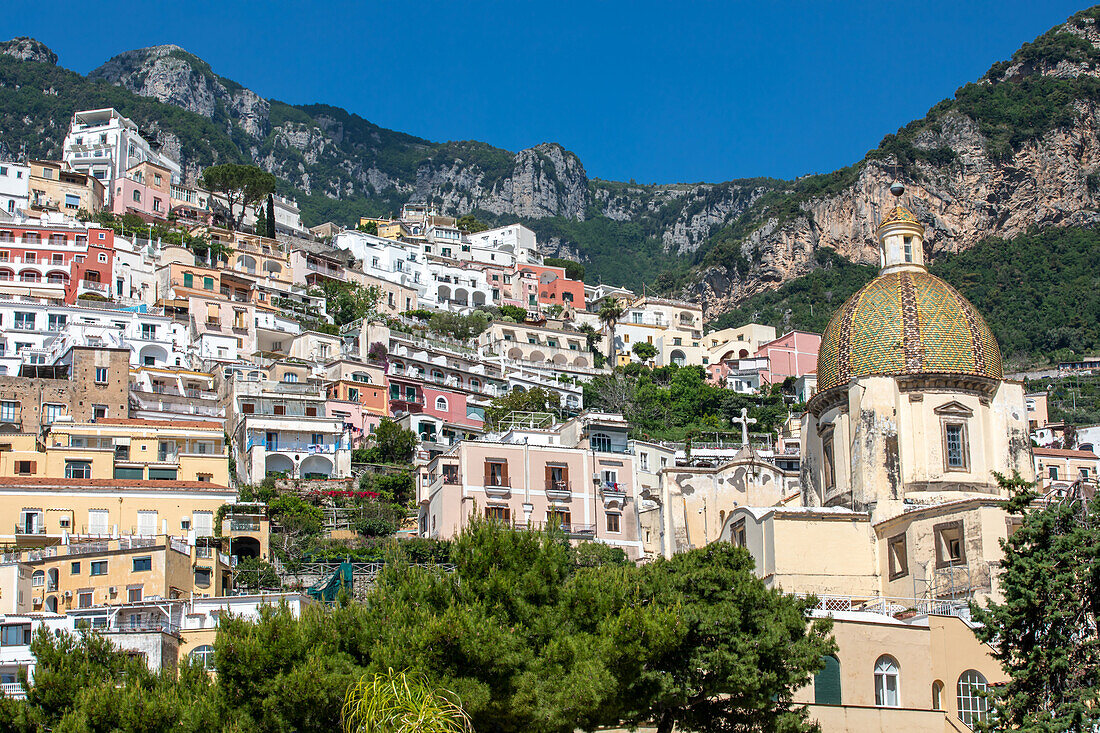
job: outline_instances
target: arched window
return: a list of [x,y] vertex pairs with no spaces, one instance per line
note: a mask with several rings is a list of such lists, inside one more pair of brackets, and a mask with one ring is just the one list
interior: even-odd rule
[[944,685],[942,681],[937,680],[932,683],[932,710],[943,710],[942,696]]
[[441,371],[433,369],[431,373],[432,380],[439,384],[443,383],[444,379],[444,375]]
[[899,669],[896,660],[890,656],[884,655],[877,660],[874,671],[875,683],[876,705],[880,707],[899,707]]
[[192,661],[197,663],[205,670],[215,670],[214,649],[212,645],[201,645],[192,650],[189,656]]
[[479,380],[475,378],[470,378],[470,388],[474,390],[478,390],[481,388],[481,384]]
[[298,383],[298,375],[294,373],[289,372],[284,375],[284,383]]
[[611,437],[602,433],[597,433],[592,435],[591,440],[591,449],[598,452],[611,452],[612,448]]
[[823,657],[823,669],[814,677],[814,684],[815,704],[836,705],[841,705],[841,676],[840,661],[835,657],[830,655]]
[[448,403],[445,397],[440,396],[435,399],[435,409],[438,411],[447,411],[448,407]]
[[38,587],[39,586],[43,586],[45,582],[45,572],[42,570],[37,570],[32,573],[32,586]]
[[967,670],[959,678],[957,688],[957,694],[958,716],[966,725],[972,728],[978,723],[986,721],[988,717],[988,700],[982,695],[988,687],[986,678],[980,673],[974,670]]

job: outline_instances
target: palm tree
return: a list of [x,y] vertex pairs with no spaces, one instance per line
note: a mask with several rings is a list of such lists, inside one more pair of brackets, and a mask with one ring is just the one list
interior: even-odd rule
[[365,675],[349,687],[342,712],[344,729],[348,733],[473,733],[472,725],[456,696],[450,692],[436,689],[424,678],[406,671],[398,672],[390,669],[385,673]]
[[608,329],[610,334],[609,341],[608,359],[612,368],[616,366],[616,359],[615,326],[626,310],[615,297],[609,297],[604,300],[598,313],[598,318]]

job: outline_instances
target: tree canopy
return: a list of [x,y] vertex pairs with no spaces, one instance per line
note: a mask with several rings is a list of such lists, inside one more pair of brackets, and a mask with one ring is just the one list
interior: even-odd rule
[[230,227],[239,230],[247,207],[255,205],[274,192],[279,181],[274,175],[263,170],[256,166],[231,163],[210,166],[204,170],[201,179],[202,185],[210,191],[223,194],[226,198],[229,210]]

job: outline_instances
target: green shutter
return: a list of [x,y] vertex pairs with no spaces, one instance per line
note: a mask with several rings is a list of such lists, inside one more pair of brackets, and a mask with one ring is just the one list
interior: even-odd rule
[[204,277],[203,281],[203,285],[205,290],[214,290],[214,281],[212,277]]
[[184,273],[183,277],[183,281],[184,287],[193,287],[193,279],[194,277],[192,273]]
[[153,468],[149,468],[149,480],[177,480],[177,469]]
[[823,661],[824,667],[814,678],[815,704],[830,705],[842,705],[840,663],[834,656],[824,656]]
[[139,467],[114,467],[114,479],[124,479],[141,480],[144,478],[143,473],[143,469]]

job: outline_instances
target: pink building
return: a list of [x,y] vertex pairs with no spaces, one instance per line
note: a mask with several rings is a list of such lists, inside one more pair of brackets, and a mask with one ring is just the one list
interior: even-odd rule
[[729,360],[710,365],[706,369],[711,382],[730,384],[731,377],[738,376],[746,385],[751,384],[755,388],[761,388],[767,385],[781,383],[788,377],[796,378],[815,373],[821,338],[819,334],[800,331],[792,331],[762,345],[751,357],[735,360]]
[[457,535],[475,514],[512,526],[537,529],[548,525],[559,526],[575,541],[597,541],[622,548],[632,560],[642,555],[636,511],[637,492],[633,482],[633,457],[628,451],[628,425],[620,415],[586,413],[561,424],[552,424],[548,415],[542,423],[528,415],[514,421],[508,429],[479,440],[464,440],[430,461],[419,491],[421,536],[447,538]]
[[154,163],[146,161],[129,168],[125,178],[117,179],[113,184],[115,189],[111,198],[111,211],[117,215],[136,214],[146,221],[167,220],[171,205],[171,183],[172,175],[170,170]]

